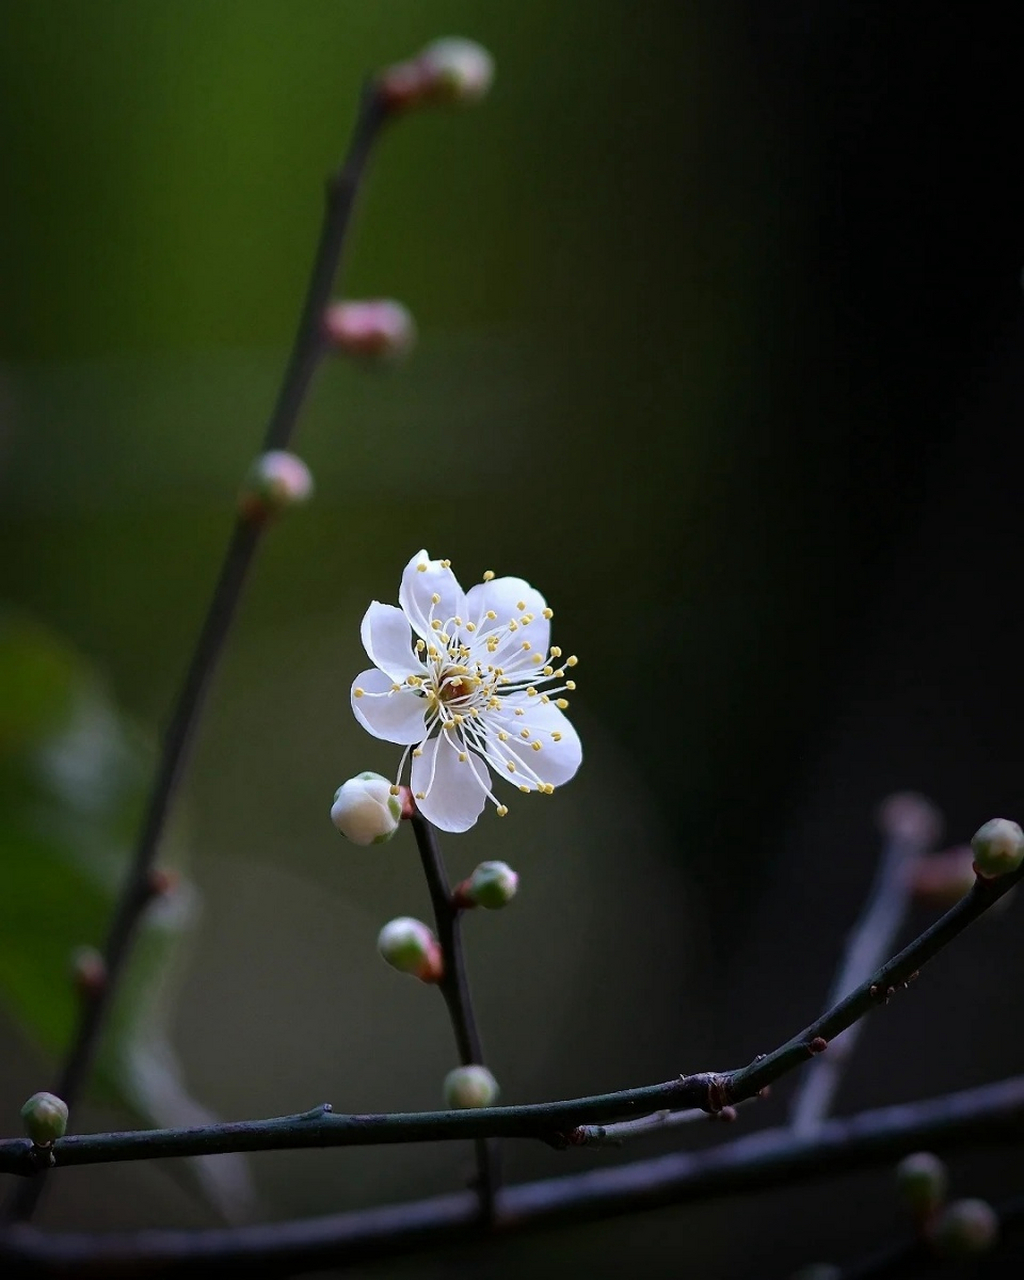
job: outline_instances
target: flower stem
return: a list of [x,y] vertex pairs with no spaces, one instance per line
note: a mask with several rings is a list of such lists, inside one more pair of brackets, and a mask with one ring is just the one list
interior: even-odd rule
[[[181,780],[203,707],[266,522],[237,518],[201,631],[170,719],[140,832],[114,911],[103,951],[105,980],[80,1003],[77,1026],[54,1091],[73,1109],[89,1074],[104,1024],[143,913],[153,897],[151,875],[169,812]],[[326,350],[321,320],[339,269],[357,194],[376,138],[387,113],[373,81],[365,87],[345,162],[328,184],[324,218],[304,304],[282,386],[265,434],[264,450],[284,448],[290,440],[317,367]],[[23,1221],[32,1216],[46,1180],[41,1177],[20,1186],[5,1207],[5,1217]]]
[[[455,903],[434,827],[417,813],[411,821],[431,899],[438,937],[444,959],[444,973],[438,985],[446,1004],[462,1065],[485,1064],[470,993],[461,940],[461,913]],[[476,1138],[475,1142],[481,1215],[485,1222],[492,1223],[495,1213],[495,1198],[500,1181],[499,1152],[496,1139]]]

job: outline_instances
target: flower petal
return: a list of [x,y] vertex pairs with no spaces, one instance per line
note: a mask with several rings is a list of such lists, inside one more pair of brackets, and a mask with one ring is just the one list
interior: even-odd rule
[[[573,777],[582,761],[582,749],[578,734],[564,714],[552,703],[543,703],[537,698],[504,698],[501,709],[487,714],[485,721],[485,755],[498,775],[518,785],[525,785],[535,791],[541,783],[560,786]],[[502,731],[508,734],[507,740],[501,741],[496,735]],[[508,769],[508,762],[516,764],[515,772]],[[523,711],[521,717],[515,714],[516,706]],[[534,743],[541,745],[535,750]]]
[[[455,616],[466,620],[466,598],[452,570],[439,560],[430,560],[425,550],[421,550],[409,563],[403,573],[399,596],[400,605],[415,631],[424,639],[430,639],[436,631],[430,624],[437,619],[442,626]],[[438,604],[432,603],[435,594],[440,597]]]
[[[466,594],[465,603],[467,618],[476,625],[475,638],[483,638],[492,630],[505,631],[513,619],[517,627],[503,639],[500,649],[493,660],[510,670],[519,666],[530,666],[532,654],[539,653],[546,659],[550,642],[550,622],[543,614],[547,606],[543,595],[520,577],[502,577],[473,586]],[[530,642],[531,650],[522,650],[522,641]],[[486,615],[492,610],[497,616],[489,620]],[[532,615],[530,622],[525,622],[525,615]]]
[[[409,689],[393,690],[394,681],[382,671],[374,668],[360,674],[353,683],[351,698],[352,709],[357,719],[372,736],[390,742],[403,745],[418,743],[426,734],[425,719],[427,700]],[[357,689],[362,691],[357,697]]]
[[[461,832],[473,827],[484,807],[489,787],[489,778],[486,766],[472,751],[463,750],[443,734],[424,744],[422,755],[412,759],[411,786],[417,806],[424,817],[440,829],[449,832]],[[465,754],[466,760],[460,760],[460,754]]]
[[361,638],[367,654],[371,661],[394,681],[402,683],[407,675],[424,674],[424,665],[415,655],[412,648],[412,633],[408,619],[402,610],[397,607],[373,601],[364,615],[361,626]]

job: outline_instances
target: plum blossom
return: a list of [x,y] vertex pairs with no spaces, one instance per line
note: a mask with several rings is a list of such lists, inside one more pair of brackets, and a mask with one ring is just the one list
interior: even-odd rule
[[508,810],[491,792],[491,771],[527,792],[550,794],[577,772],[582,755],[579,737],[563,713],[569,704],[563,694],[576,688],[566,674],[578,661],[550,643],[551,610],[541,594],[522,579],[485,573],[484,580],[464,593],[447,560],[433,560],[422,550],[405,567],[399,593],[400,608],[373,600],[361,623],[361,639],[373,666],[355,678],[351,696],[355,716],[374,737],[405,746],[393,790],[396,794],[406,765],[411,759],[410,786],[420,813],[443,831],[460,832],[473,827],[489,798],[503,817]]

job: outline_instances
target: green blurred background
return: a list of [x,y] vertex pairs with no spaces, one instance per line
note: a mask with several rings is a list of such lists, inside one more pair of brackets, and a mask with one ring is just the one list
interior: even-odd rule
[[[230,525],[237,482],[257,446],[287,354],[320,217],[323,177],[340,158],[363,74],[450,32],[478,38],[497,58],[495,91],[478,110],[409,117],[387,133],[375,158],[350,249],[347,294],[397,296],[414,310],[422,341],[408,364],[381,374],[334,364],[322,373],[295,443],[317,478],[316,502],[274,531],[247,594],[185,785],[173,846],[196,892],[174,999],[160,1004],[190,1094],[224,1117],[285,1113],[330,1100],[338,1111],[432,1108],[454,1053],[440,1001],[381,965],[373,941],[387,917],[428,911],[410,834],[371,854],[341,844],[327,817],[335,786],[364,767],[391,773],[396,752],[359,731],[347,705],[365,603],[396,598],[401,566],[423,544],[470,582],[485,568],[528,577],[556,607],[556,641],[581,655],[574,714],[585,742],[585,768],[551,804],[527,800],[444,845],[455,875],[485,856],[507,857],[523,876],[513,910],[467,922],[470,965],[489,1057],[511,1103],[611,1089],[747,1059],[815,1008],[849,904],[819,929],[821,981],[765,991],[752,952],[789,830],[821,774],[816,762],[851,662],[863,652],[885,552],[914,514],[898,496],[947,422],[912,423],[878,352],[843,358],[844,308],[833,303],[828,269],[852,274],[831,209],[830,131],[814,112],[842,31],[818,64],[799,62],[784,6],[688,4],[322,0],[8,0],[0,19],[0,121],[7,195],[0,246],[0,594],[21,628],[30,617],[78,654],[141,740],[156,740],[197,629]],[[449,1148],[269,1155],[252,1159],[258,1213],[269,1218],[327,1212],[461,1184],[470,1155]],[[196,1224],[217,1218],[171,1170],[137,1166],[83,1172],[55,1184],[42,1219],[52,1225]],[[614,1224],[539,1247],[670,1274],[679,1232],[714,1275],[759,1275],[749,1240],[722,1238],[719,1210]],[[51,1078],[38,1038],[10,1020],[1,1072],[9,1130],[21,1099]],[[934,781],[899,758],[843,796],[849,844],[871,850],[870,805],[884,790]],[[468,1273],[518,1275],[538,1246],[528,1242],[454,1259]],[[510,1147],[513,1177],[568,1170],[569,1156]],[[808,1259],[779,1212],[763,1237],[783,1268]],[[70,902],[49,948],[102,940],[102,902],[80,938]],[[79,1130],[126,1122],[109,1093],[75,1115]],[[37,865],[12,838],[5,872],[31,895]],[[843,209],[855,228],[868,213],[854,200]],[[127,830],[137,788],[115,815]],[[76,858],[74,831],[53,843]]]

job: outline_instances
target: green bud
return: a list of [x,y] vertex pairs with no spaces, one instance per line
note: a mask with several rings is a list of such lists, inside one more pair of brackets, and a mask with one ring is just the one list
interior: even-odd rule
[[915,1214],[923,1216],[933,1213],[945,1201],[948,1185],[948,1170],[943,1161],[930,1152],[919,1152],[906,1156],[896,1167],[896,1182],[902,1197]]
[[68,1120],[68,1107],[62,1099],[48,1092],[37,1092],[21,1107],[21,1114],[28,1135],[37,1146],[46,1146],[64,1135]]
[[398,971],[416,976],[425,982],[437,982],[443,974],[443,956],[440,946],[431,930],[422,922],[414,918],[401,917],[392,920],[382,928],[378,937],[378,948],[385,961]]
[[949,1204],[936,1221],[930,1231],[928,1237],[934,1250],[942,1258],[962,1258],[987,1252],[995,1245],[999,1232],[999,1219],[993,1208],[985,1201],[978,1199],[965,1199]]
[[500,861],[487,861],[478,865],[470,877],[459,889],[459,895],[469,903],[488,909],[497,909],[505,906],[515,897],[518,886],[518,876],[507,863]]
[[971,842],[976,870],[983,878],[992,879],[1016,870],[1024,860],[1024,833],[1018,823],[1005,819],[996,818],[988,821],[978,829]]
[[239,512],[247,520],[261,520],[281,513],[308,500],[313,490],[312,476],[306,464],[295,455],[285,451],[275,450],[264,453],[255,459],[245,479],[239,499]]
[[493,1075],[485,1066],[474,1064],[457,1067],[448,1073],[444,1080],[443,1093],[446,1106],[452,1109],[474,1109],[488,1107],[495,1103],[499,1095],[499,1086]]
[[366,846],[385,843],[393,837],[401,821],[402,807],[400,797],[392,793],[392,782],[375,772],[363,772],[345,783],[337,790],[331,810],[332,821],[341,834],[357,845]]

